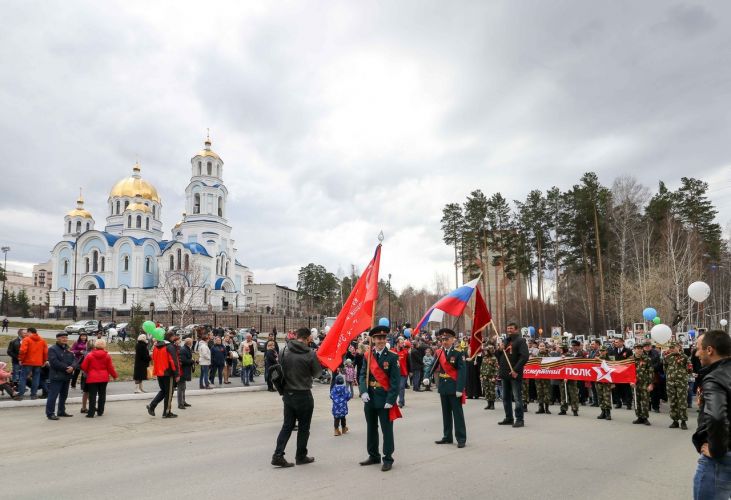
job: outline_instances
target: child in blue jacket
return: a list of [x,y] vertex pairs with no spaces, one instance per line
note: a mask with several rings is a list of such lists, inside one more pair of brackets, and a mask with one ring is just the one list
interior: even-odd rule
[[334,419],[334,436],[339,436],[348,432],[348,428],[346,424],[346,417],[348,413],[348,402],[351,398],[351,394],[350,389],[346,386],[344,377],[338,374],[335,378],[335,384],[331,390],[330,397],[333,402],[332,405],[332,412]]

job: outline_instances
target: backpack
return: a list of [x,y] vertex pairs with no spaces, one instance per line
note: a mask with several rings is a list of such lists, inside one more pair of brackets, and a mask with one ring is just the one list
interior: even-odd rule
[[280,395],[283,395],[285,390],[285,381],[283,368],[281,363],[282,363],[284,358],[284,354],[287,350],[287,346],[285,346],[277,363],[271,365],[268,370],[267,375],[272,384]]

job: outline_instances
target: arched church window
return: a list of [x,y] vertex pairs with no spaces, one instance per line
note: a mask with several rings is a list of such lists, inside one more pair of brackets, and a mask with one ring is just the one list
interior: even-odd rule
[[177,303],[177,289],[175,288],[173,288],[172,293],[172,301],[173,303]]
[[120,213],[120,202],[118,199],[116,202],[116,214],[119,215]]
[[128,271],[129,269],[129,256],[125,255],[123,259],[123,269],[124,271]]
[[156,218],[156,207],[154,204],[152,207],[152,211],[153,219]]
[[184,300],[185,291],[183,287],[180,288],[179,296],[180,302],[183,302]]
[[229,266],[228,261],[225,266],[225,276],[228,276],[229,274]]
[[196,214],[200,213],[200,194],[195,192],[194,196],[194,200],[193,213]]
[[64,307],[66,302],[66,292],[62,292],[61,297],[61,306]]
[[87,222],[86,225],[86,231],[90,230],[90,223]]
[[131,220],[131,215],[128,215],[127,226],[129,228],[131,228],[131,224],[132,218]]
[[129,201],[127,199],[124,203],[124,210],[126,210],[129,205]]
[[198,175],[202,175],[202,163],[200,160],[198,163]]
[[72,224],[71,221],[68,221],[68,228],[67,233],[70,234],[71,232],[71,228]]
[[218,216],[223,216],[223,201],[222,197],[219,196],[218,199]]
[[147,273],[151,273],[151,259],[150,257],[146,257],[145,262],[145,272]]
[[149,218],[150,217],[146,218],[146,230],[149,230],[150,229]]
[[204,289],[203,294],[203,303],[206,304],[208,300],[207,299],[207,289]]
[[100,269],[102,273],[103,272],[105,271],[105,257],[101,257]]
[[180,270],[181,268],[182,251],[179,248],[176,253],[177,253],[177,269]]
[[174,259],[173,255],[170,255],[169,260],[169,270],[174,270]]
[[212,164],[211,162],[207,162],[207,173],[210,177],[212,174]]
[[216,258],[216,275],[217,275],[221,274],[219,272],[219,260],[220,259]]
[[220,177],[221,175],[221,169],[220,165],[217,165],[216,172],[217,170],[217,177]]
[[85,272],[88,273],[90,272],[90,260],[87,256],[87,258],[85,258]]
[[141,228],[142,226],[142,219],[141,215],[137,215],[136,218],[136,228]]
[[81,232],[81,223],[82,222],[78,221],[76,223],[76,232],[79,233]]
[[126,304],[127,302],[127,290],[128,289],[124,288],[122,290],[122,304]]
[[184,269],[185,271],[189,271],[189,255],[186,254],[184,260]]
[[92,254],[92,266],[93,272],[98,272],[98,253],[95,249]]
[[69,264],[68,260],[64,260],[63,263],[63,275],[67,275],[68,273],[68,264]]

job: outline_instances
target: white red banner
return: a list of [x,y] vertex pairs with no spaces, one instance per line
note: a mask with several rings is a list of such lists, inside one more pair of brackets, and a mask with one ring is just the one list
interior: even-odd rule
[[635,383],[636,379],[635,363],[630,359],[619,361],[609,361],[596,358],[591,359],[583,358],[542,357],[530,359],[524,367],[523,376],[528,379],[545,379],[576,380],[603,383]]

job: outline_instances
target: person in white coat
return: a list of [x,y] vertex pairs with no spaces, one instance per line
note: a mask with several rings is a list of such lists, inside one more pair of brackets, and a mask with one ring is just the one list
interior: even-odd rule
[[207,335],[200,339],[197,345],[197,350],[199,357],[198,361],[201,368],[201,371],[199,381],[199,389],[211,389],[209,379],[209,373],[211,362],[211,353],[207,341],[208,340]]

